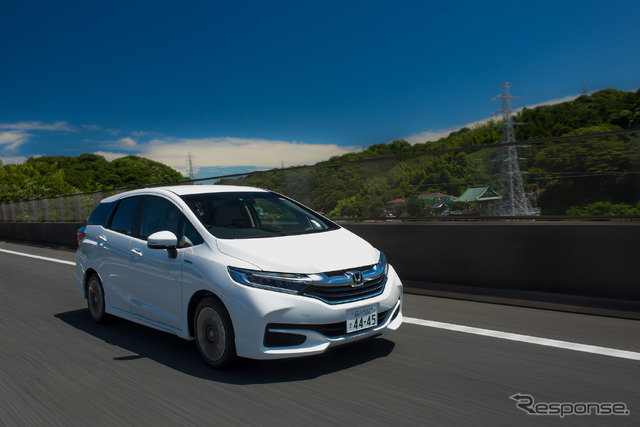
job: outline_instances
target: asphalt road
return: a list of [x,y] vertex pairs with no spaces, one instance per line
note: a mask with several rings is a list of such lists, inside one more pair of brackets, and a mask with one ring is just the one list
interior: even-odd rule
[[[73,262],[73,252],[0,242],[0,426],[41,425],[271,425],[302,426],[331,425],[360,426],[471,425],[640,425],[640,321],[411,295],[405,295],[404,314],[409,320],[394,334],[340,348],[320,356],[279,361],[244,361],[232,371],[218,372],[203,365],[194,343],[119,319],[106,326],[95,325],[89,319],[84,302],[74,289],[74,265],[16,255],[7,250]],[[517,404],[542,412],[556,409],[585,411],[584,403],[619,403],[627,415],[530,415]],[[461,331],[451,324],[474,328]],[[527,395],[536,402],[527,406]],[[496,331],[512,333],[498,337]],[[520,393],[520,400],[509,398]]]

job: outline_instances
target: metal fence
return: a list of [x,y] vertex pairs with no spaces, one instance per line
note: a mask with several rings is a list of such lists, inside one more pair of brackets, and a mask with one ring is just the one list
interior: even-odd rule
[[101,200],[126,189],[117,190],[101,191],[88,193],[59,196],[52,198],[48,198],[24,201],[5,203],[0,203],[0,221],[9,222],[78,222],[86,220],[89,215]]
[[[221,176],[176,183],[182,185],[213,184],[245,185],[266,188],[286,195],[332,218],[357,220],[374,219],[413,219],[452,220],[459,218],[514,219],[513,215],[500,213],[499,202],[487,200],[469,203],[452,203],[452,199],[459,197],[471,186],[488,186],[505,198],[505,176],[500,171],[500,150],[504,150],[504,144],[436,150],[419,153],[406,152],[401,154],[350,160],[342,162]],[[596,189],[606,184],[617,191],[623,188],[632,204],[640,203],[640,131],[630,130],[603,134],[576,136],[512,143],[517,149],[525,193],[533,213],[540,213],[538,199],[544,188],[562,188],[562,183],[572,183],[564,187],[574,190],[590,186]],[[16,202],[0,203],[0,222],[83,222],[102,199],[133,188],[119,189]],[[549,211],[545,215],[554,215],[554,219],[577,219],[564,212],[560,213]],[[636,213],[611,216],[611,219],[639,219]],[[558,169],[558,165],[566,165],[568,169]],[[569,199],[574,194],[565,194]]]

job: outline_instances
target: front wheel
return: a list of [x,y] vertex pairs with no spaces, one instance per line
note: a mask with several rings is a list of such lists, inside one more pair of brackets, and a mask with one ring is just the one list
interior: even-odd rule
[[217,369],[223,369],[231,367],[236,360],[235,340],[233,328],[229,315],[222,303],[215,299],[211,298],[205,298],[199,303],[194,316],[195,334],[195,338],[198,349],[208,365]]
[[90,316],[93,321],[98,324],[105,323],[108,317],[105,310],[104,292],[99,278],[95,274],[90,277],[87,286],[87,303]]

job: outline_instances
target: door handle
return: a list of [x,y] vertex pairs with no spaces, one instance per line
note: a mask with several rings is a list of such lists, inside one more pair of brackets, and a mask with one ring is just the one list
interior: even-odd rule
[[134,249],[136,248],[132,249],[129,251],[136,255],[142,257],[143,255],[142,251],[138,249]]
[[105,235],[99,235],[98,238],[104,242],[107,242],[107,239]]

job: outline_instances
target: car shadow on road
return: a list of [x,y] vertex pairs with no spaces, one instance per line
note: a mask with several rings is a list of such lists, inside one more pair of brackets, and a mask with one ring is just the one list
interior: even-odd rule
[[220,371],[208,367],[201,357],[193,341],[187,341],[175,336],[121,319],[115,318],[105,325],[97,325],[91,321],[86,309],[57,313],[56,318],[85,333],[128,351],[131,355],[113,358],[115,363],[125,363],[131,360],[146,358],[188,375],[218,382],[240,385],[291,382],[311,379],[365,365],[377,359],[387,357],[393,350],[396,343],[380,337],[369,339],[332,349],[321,355],[290,359],[264,361],[260,360],[239,359],[238,364],[230,370]]

